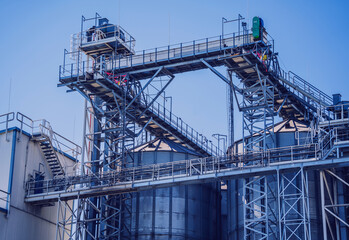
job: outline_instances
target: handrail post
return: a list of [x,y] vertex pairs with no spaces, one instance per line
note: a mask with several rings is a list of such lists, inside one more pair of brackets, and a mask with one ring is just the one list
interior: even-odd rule
[[154,180],[155,174],[155,163],[153,166],[152,177],[152,182]]
[[222,36],[220,34],[220,52],[222,49]]
[[120,71],[121,61],[121,55],[119,55],[119,66],[118,67]]
[[214,172],[215,168],[215,162],[213,157],[212,159],[212,169]]
[[218,168],[218,172],[220,172],[220,161],[218,157],[216,158],[217,160]]
[[200,173],[202,176],[203,172],[203,161],[205,158],[201,161],[200,162]]
[[143,50],[143,57],[142,55],[143,60],[143,64],[144,66],[145,58],[145,50]]
[[188,176],[188,164],[190,160],[188,161],[186,161],[186,176]]
[[208,53],[208,38],[206,38],[206,53]]
[[182,59],[182,43],[180,43],[180,56]]
[[135,168],[133,166],[133,173],[132,182],[136,181],[135,180]]
[[235,33],[233,33],[233,48],[235,48]]

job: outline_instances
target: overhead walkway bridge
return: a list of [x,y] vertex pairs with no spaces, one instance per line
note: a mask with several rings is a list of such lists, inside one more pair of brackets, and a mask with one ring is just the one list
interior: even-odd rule
[[322,141],[316,144],[311,144],[271,149],[267,151],[253,152],[242,154],[228,155],[217,157],[210,157],[178,161],[166,163],[149,165],[131,168],[127,168],[120,171],[111,171],[100,174],[78,175],[61,178],[39,181],[27,182],[27,195],[25,201],[38,204],[61,200],[67,200],[97,196],[120,194],[127,192],[141,191],[153,188],[158,188],[215,181],[219,181],[227,179],[252,177],[258,175],[265,175],[276,174],[276,172],[294,172],[301,168],[306,170],[325,169],[340,167],[349,166],[349,133],[347,129],[347,132],[341,132],[331,131],[328,135],[323,137]]
[[[135,39],[128,34],[123,35],[118,25],[108,25],[105,30],[101,24],[87,29],[87,33],[94,32],[86,37],[82,27],[86,20],[83,16],[79,45],[75,53],[67,53],[63,65],[59,68],[59,85],[80,93],[91,105],[90,133],[84,135],[91,145],[89,162],[82,165],[83,171],[85,166],[89,169],[88,174],[81,174],[37,182],[28,182],[26,201],[36,204],[57,201],[65,205],[66,200],[80,199],[77,212],[92,213],[87,217],[77,219],[86,223],[87,232],[92,232],[99,227],[112,232],[110,236],[120,239],[132,228],[130,220],[132,192],[155,188],[236,178],[243,180],[244,234],[246,239],[280,239],[275,236],[294,228],[304,229],[303,236],[309,236],[310,229],[307,199],[307,169],[328,169],[333,167],[348,166],[348,127],[347,108],[342,109],[341,119],[337,119],[336,110],[330,97],[292,72],[286,72],[280,68],[273,40],[264,30],[261,40],[256,40],[243,24],[243,32],[235,33],[137,52],[133,50]],[[227,84],[229,91],[229,142],[233,145],[234,111],[235,100],[243,118],[242,140],[243,154],[228,154],[217,148],[205,137],[186,124],[158,101],[177,74],[203,69],[208,69]],[[164,137],[197,152],[200,158],[163,164],[135,167],[134,151],[136,139],[143,131],[157,137]],[[275,149],[274,116],[287,120],[297,120],[312,128],[312,144]],[[294,211],[301,213],[292,205],[292,210],[277,214],[268,204],[268,176],[277,175],[278,189],[274,189],[281,208],[288,205],[284,192],[297,192],[299,202],[304,206],[296,227],[284,220]],[[283,185],[283,181],[293,182],[297,178],[302,187]],[[163,83],[153,92],[148,91],[155,81]],[[118,226],[103,225],[111,220],[122,224]],[[66,61],[69,54],[76,56],[72,64]],[[228,74],[222,73],[218,67],[225,67]],[[107,238],[95,234],[93,239]],[[96,13],[95,21],[103,19]],[[335,120],[337,125],[326,124]],[[65,231],[65,223],[59,225]],[[291,180],[288,172],[293,172]],[[95,208],[99,202],[100,209]],[[84,53],[86,61],[82,59]]]
[[[278,65],[277,56],[273,51],[273,41],[253,41],[252,34],[247,32],[243,35],[233,34],[210,38],[137,52],[126,56],[119,55],[115,58],[102,60],[103,64],[98,64],[98,59],[91,59],[79,63],[63,64],[60,68],[60,86],[68,86],[71,90],[79,92],[88,99],[91,95],[98,96],[108,103],[112,103],[112,108],[116,109],[122,97],[122,87],[119,82],[126,84],[126,78],[130,80],[141,80],[150,79],[148,84],[156,77],[166,76],[170,78],[165,87],[173,80],[175,74],[204,69],[210,69],[228,84],[232,86],[235,91],[247,97],[264,82],[272,97],[272,109],[284,119],[295,118],[302,121],[309,122],[317,116],[317,111],[320,107],[332,105],[332,101],[330,97],[292,72],[285,73]],[[189,126],[163,106],[155,102],[158,96],[152,98],[140,89],[139,91],[143,96],[135,92],[129,92],[126,97],[127,103],[133,106],[136,110],[135,118],[137,123],[156,136],[164,136],[193,149],[205,156],[223,154],[214,145],[208,144],[206,138]],[[239,78],[245,87],[241,88],[235,85],[221,73],[213,67],[225,66]],[[251,106],[241,103],[239,107],[248,111],[248,108],[265,107],[265,102]]]

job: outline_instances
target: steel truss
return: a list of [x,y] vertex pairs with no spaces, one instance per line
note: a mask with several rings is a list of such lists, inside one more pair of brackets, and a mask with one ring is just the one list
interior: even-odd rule
[[279,215],[278,221],[279,229],[279,239],[287,240],[290,239],[305,239],[303,240],[311,239],[310,222],[309,200],[308,181],[308,175],[306,171],[302,168],[296,172],[288,173],[278,173],[278,187]]
[[[204,59],[200,60],[215,74],[228,84],[229,88],[229,126],[230,130],[234,129],[234,118],[233,93],[242,95],[242,103],[238,104],[239,110],[243,112],[243,136],[244,152],[248,152],[264,150],[274,147],[274,117],[275,113],[274,108],[274,88],[272,82],[260,72],[258,66],[251,64],[252,74],[246,78],[240,78],[244,88],[240,89],[234,85],[232,79],[232,75],[235,70],[230,68],[227,71],[229,79],[226,78],[209,64]],[[244,179],[243,189],[244,219],[244,239],[277,239],[277,213],[275,210],[277,206],[276,197],[276,193],[269,194],[272,188],[269,185],[270,177],[264,176],[260,176],[249,179]],[[230,134],[230,141],[233,142],[233,131]],[[269,141],[266,140],[268,135]],[[229,66],[229,62],[225,63]],[[264,164],[261,159],[261,164]]]
[[[139,102],[147,103],[146,109],[150,107],[161,94],[173,79],[171,75],[164,86],[159,89],[155,97],[151,99],[146,98],[145,90],[160,73],[165,74],[170,74],[161,66],[154,76],[142,87],[140,81],[130,79],[128,76],[115,76],[107,75],[103,73],[99,74],[114,81],[117,79],[122,83],[118,86],[122,89],[118,93],[113,91],[114,101],[110,102],[103,101],[97,96],[85,93],[89,98],[93,111],[94,126],[92,154],[91,164],[93,173],[115,171],[134,166],[134,155],[133,150],[135,146],[135,139],[140,135],[151,119],[143,126],[136,125],[136,119],[142,118],[147,110],[139,110]],[[99,221],[91,222],[88,229],[94,235],[89,239],[129,239],[131,235],[132,192],[114,196],[106,196],[90,199],[94,204],[99,206],[97,211],[93,206],[89,211],[87,220],[94,219],[101,219]],[[140,98],[144,98],[141,102]]]
[[59,198],[58,202],[57,213],[56,235],[56,239],[67,239],[71,240],[75,239],[76,240],[85,239],[85,234],[90,234],[86,228],[86,224],[84,224],[84,220],[86,216],[84,215],[86,206],[90,199],[82,199],[67,201],[61,201]]
[[346,177],[345,170],[338,169],[334,170],[327,169],[327,170],[320,171],[321,204],[322,210],[322,217],[323,233],[324,239],[348,239],[349,222],[348,215],[348,211],[349,203],[348,198],[345,194],[348,192],[349,184],[348,180]]
[[275,211],[277,202],[276,201],[276,193],[274,193],[270,185],[273,181],[275,184],[275,179],[273,179],[273,176],[260,176],[248,179],[244,179],[243,195],[244,219],[244,240],[257,239],[277,239],[277,214]]
[[[83,167],[88,167],[88,174],[94,174],[97,179],[96,184],[115,184],[100,178],[104,173],[113,172],[120,173],[128,168],[134,167],[133,150],[137,138],[144,138],[144,131],[152,120],[150,116],[146,118],[146,112],[174,78],[173,74],[208,68],[229,85],[229,112],[230,144],[234,142],[234,114],[233,93],[239,109],[243,114],[243,140],[244,154],[248,155],[258,151],[263,156],[254,161],[254,165],[267,166],[266,150],[274,147],[274,116],[279,113],[283,118],[292,117],[309,121],[315,116],[316,106],[325,105],[329,97],[299,77],[284,73],[278,63],[277,56],[270,42],[251,42],[250,33],[244,28],[243,34],[228,36],[215,39],[195,42],[189,45],[171,46],[164,50],[149,52],[138,55],[133,52],[134,39],[130,36],[130,47],[118,52],[109,51],[110,46],[103,50],[111,52],[111,54],[90,53],[93,59],[91,68],[89,57],[86,62],[81,62],[80,49],[77,64],[64,64],[60,70],[61,84],[81,93],[91,104],[90,112],[93,123],[89,125],[90,133],[86,134],[92,155]],[[263,175],[244,179],[244,239],[288,239],[303,235],[310,239],[309,207],[307,175],[302,168],[294,174],[278,173],[270,176]],[[85,231],[88,239],[127,239],[130,235],[132,193],[113,196],[94,197],[87,201],[81,200],[85,205],[82,221]],[[168,76],[167,84],[155,89],[154,98],[149,98],[148,87],[152,85],[154,79],[161,76]],[[214,68],[223,65],[228,67],[228,79]],[[244,87],[239,88],[233,84],[232,77],[234,72]],[[88,88],[92,88],[94,84],[102,87],[104,91],[91,93]],[[128,175],[113,179],[122,179],[126,182],[133,176]],[[142,85],[139,79],[151,79]],[[81,78],[94,81],[80,83]],[[240,166],[252,166],[247,161]],[[242,102],[238,102],[237,95],[241,96]],[[140,109],[140,105],[145,103],[145,108]],[[112,100],[105,100],[107,96],[111,96]],[[302,210],[298,207],[299,203],[303,206]],[[81,36],[80,48],[83,40]],[[145,121],[138,121],[144,117]],[[169,135],[176,135],[168,131]],[[83,23],[80,36],[83,31]]]
[[[261,73],[257,65],[251,67],[251,76],[241,80],[243,88],[239,90],[242,97],[242,101],[239,105],[239,109],[243,115],[243,145],[245,153],[263,150],[274,147],[274,117],[275,113],[274,108],[274,89],[273,85],[268,78]],[[270,192],[272,188],[269,185],[272,180],[266,176],[258,176],[251,179],[245,179],[243,188],[244,196],[244,239],[277,239],[277,213],[275,210],[277,207],[276,200],[277,194]],[[261,165],[265,164],[261,158]]]
[[242,92],[242,102],[240,105],[240,109],[243,114],[243,135],[244,151],[252,151],[271,148],[274,146],[274,116],[276,115],[274,109],[274,89],[273,85],[268,78],[261,73],[257,66],[253,66],[258,76],[253,76],[249,78],[242,80],[243,85]]
[[[56,239],[82,240],[87,239],[112,239],[113,236],[119,235],[120,223],[119,221],[115,222],[118,218],[115,217],[119,214],[119,207],[114,203],[109,202],[109,206],[107,203],[107,199],[102,199],[107,196],[104,196],[97,199],[99,201],[94,201],[96,198],[89,199],[89,198],[67,201],[63,201],[59,199],[58,203],[56,233]],[[109,216],[105,216],[104,208],[109,207]],[[91,220],[90,216],[91,212],[94,212],[95,218]],[[110,212],[111,209],[114,209],[114,213]]]
[[[91,116],[88,122],[88,130],[86,134],[84,143],[90,147],[84,147],[88,155],[92,151],[89,159],[82,165],[83,172],[91,173],[96,175],[111,171],[121,171],[121,169],[134,167],[134,156],[133,151],[136,139],[139,139],[141,135],[147,126],[152,120],[152,117],[142,126],[136,123],[145,117],[146,112],[164,91],[174,78],[174,77],[168,70],[160,66],[158,70],[148,82],[142,85],[140,81],[132,79],[127,75],[119,75],[105,71],[103,68],[103,56],[100,56],[99,68],[91,77],[102,86],[101,80],[105,80],[118,85],[115,91],[105,86],[105,88],[113,97],[113,101],[107,102],[103,100],[104,91],[101,95],[90,93],[87,89],[76,87],[75,89],[88,100],[90,107],[86,109],[86,117]],[[86,234],[86,239],[126,239],[130,238],[131,223],[132,193],[121,194],[121,195],[96,197],[89,199],[89,207],[84,209],[86,213],[81,221],[85,221],[86,231],[90,234]],[[160,86],[155,85],[154,80],[160,76],[162,77]],[[61,235],[57,235],[57,239],[62,239]],[[151,91],[155,96],[149,97]]]

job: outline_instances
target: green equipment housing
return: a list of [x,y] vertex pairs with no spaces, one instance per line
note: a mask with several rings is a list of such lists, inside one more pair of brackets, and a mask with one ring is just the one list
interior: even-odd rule
[[264,25],[263,20],[257,16],[253,18],[253,25],[252,29],[253,39],[256,41],[261,40],[263,35]]

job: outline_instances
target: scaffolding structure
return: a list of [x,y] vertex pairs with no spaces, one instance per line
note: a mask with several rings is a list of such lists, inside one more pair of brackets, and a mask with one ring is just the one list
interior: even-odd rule
[[[38,195],[34,193],[38,185],[33,182],[28,183],[26,201],[39,203],[58,201],[57,239],[131,239],[132,191],[202,182],[210,180],[238,178],[244,179],[243,193],[244,239],[305,239],[311,239],[308,179],[307,171],[321,169],[321,177],[323,230],[327,240],[327,232],[334,239],[339,236],[346,236],[347,216],[343,208],[348,206],[343,195],[344,188],[348,183],[331,169],[340,166],[347,166],[347,158],[342,153],[348,149],[347,107],[333,108],[331,98],[292,72],[285,73],[279,66],[273,38],[254,40],[251,32],[244,27],[242,32],[233,33],[140,52],[134,52],[135,39],[118,25],[109,25],[107,21],[98,14],[92,19],[82,18],[81,31],[73,37],[73,52],[65,51],[64,63],[60,68],[60,85],[79,93],[86,99],[85,132],[83,151],[85,155],[80,175],[43,181]],[[230,96],[230,130],[233,131],[233,108],[235,100],[243,116],[243,153],[225,155],[226,149],[220,149],[166,108],[166,103],[160,104],[160,99],[166,99],[164,91],[174,79],[175,74],[208,68],[228,85]],[[155,165],[138,167],[134,165],[134,149],[137,144],[158,136],[166,137],[200,154],[201,158]],[[280,148],[275,148],[274,129],[274,116],[286,119],[297,119],[318,130],[317,139],[310,144]],[[224,65],[227,69],[227,77],[215,68]],[[328,187],[326,176],[333,178],[333,187]],[[87,21],[93,21],[95,26],[84,28]],[[337,120],[337,125],[328,126],[327,121]],[[233,133],[229,134],[230,143],[234,142]],[[72,56],[73,62],[67,62],[68,56]],[[234,82],[234,75],[242,87]],[[243,18],[238,16],[239,27]],[[73,200],[73,207],[68,200]]]

